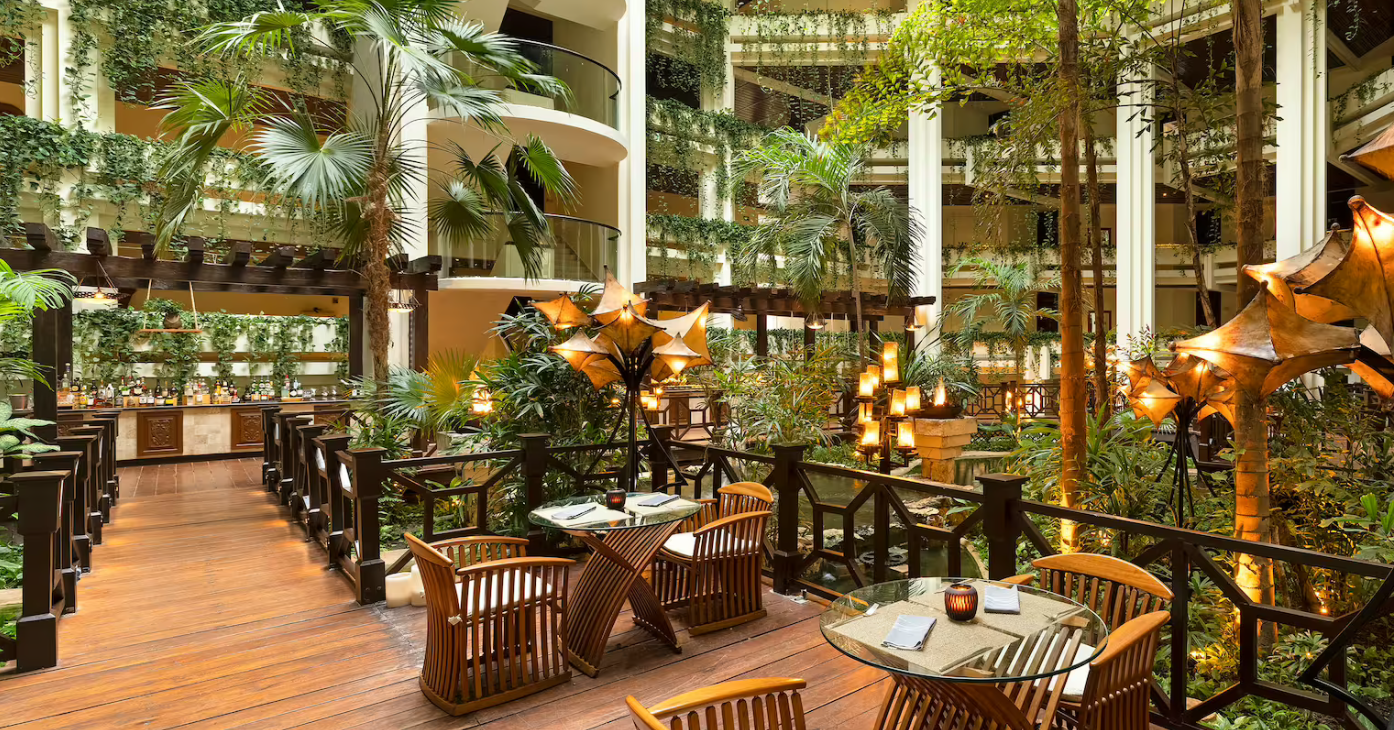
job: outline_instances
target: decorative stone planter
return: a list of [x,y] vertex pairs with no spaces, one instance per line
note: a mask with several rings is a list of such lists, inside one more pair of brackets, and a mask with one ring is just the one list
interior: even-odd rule
[[955,482],[955,461],[977,431],[977,420],[973,416],[949,419],[915,418],[914,424],[917,452],[922,461],[922,476],[935,481],[950,483]]

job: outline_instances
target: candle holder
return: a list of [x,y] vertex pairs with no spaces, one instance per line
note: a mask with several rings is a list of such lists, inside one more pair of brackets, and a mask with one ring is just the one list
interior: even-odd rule
[[608,489],[604,495],[607,508],[617,511],[622,511],[624,507],[627,497],[627,492],[623,489]]
[[978,610],[978,591],[972,586],[965,583],[957,583],[947,587],[944,593],[945,609],[947,615],[950,620],[958,622],[966,622],[975,618]]

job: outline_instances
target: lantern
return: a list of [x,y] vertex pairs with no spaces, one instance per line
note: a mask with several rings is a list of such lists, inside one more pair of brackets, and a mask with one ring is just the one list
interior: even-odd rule
[[906,395],[904,390],[897,389],[892,392],[888,410],[891,417],[902,417],[906,415]]
[[898,356],[898,348],[896,343],[892,341],[884,343],[882,357],[882,372],[881,379],[886,383],[894,383],[899,381]]
[[873,453],[879,450],[880,440],[880,422],[873,420],[866,423],[862,437],[858,445],[858,450],[868,453]]
[[826,323],[825,320],[821,314],[817,312],[813,312],[813,313],[805,317],[805,327],[812,330],[818,330],[824,328]]
[[948,586],[944,592],[945,612],[952,621],[963,622],[969,621],[976,617],[978,606],[978,591],[971,585],[964,583],[959,583]]
[[904,420],[897,423],[897,448],[906,452],[914,451],[916,447],[913,421],[909,420]]
[[869,398],[873,397],[875,388],[875,377],[869,372],[860,373],[859,381],[858,396],[862,398]]
[[921,408],[921,388],[918,386],[911,386],[906,388],[905,393],[905,404],[906,412],[912,414],[919,412]]

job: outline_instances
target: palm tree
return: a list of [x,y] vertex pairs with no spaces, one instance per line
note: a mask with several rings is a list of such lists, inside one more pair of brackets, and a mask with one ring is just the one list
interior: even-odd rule
[[1016,372],[1020,374],[1024,367],[1025,352],[1029,344],[1033,323],[1040,317],[1058,317],[1057,311],[1037,306],[1037,293],[1051,288],[1051,282],[1041,282],[1035,268],[1027,262],[1007,262],[996,259],[970,257],[958,261],[947,274],[952,279],[971,267],[974,288],[989,291],[960,298],[944,310],[944,317],[957,316],[965,323],[954,336],[955,345],[961,352],[970,353],[985,325],[995,320],[1000,325],[1012,350]]
[[[517,246],[529,278],[539,276],[542,250],[551,237],[545,219],[520,182],[526,174],[564,204],[574,202],[577,186],[549,148],[534,135],[519,141],[510,136],[502,120],[500,91],[483,86],[507,86],[552,95],[569,94],[562,82],[539,73],[506,36],[485,31],[481,23],[460,19],[456,0],[321,0],[309,11],[280,9],[206,27],[193,42],[200,51],[244,60],[303,53],[340,60],[366,94],[355,96],[355,112],[342,130],[321,129],[304,109],[276,108],[242,76],[231,80],[204,79],[183,83],[161,105],[170,110],[165,127],[178,139],[161,172],[169,187],[156,232],[158,247],[165,249],[199,204],[205,167],[219,141],[226,133],[245,134],[257,124],[252,147],[267,167],[278,194],[330,218],[344,244],[341,258],[358,263],[368,286],[365,313],[376,379],[388,375],[390,273],[386,261],[403,240],[414,233],[400,214],[409,185],[424,176],[424,160],[417,159],[403,137],[410,111],[423,102],[498,139],[499,146],[478,161],[456,148],[459,173],[430,211],[438,232],[447,238],[486,236],[500,218]],[[349,38],[355,51],[351,59],[317,39],[337,34]]]
[[[788,275],[807,312],[816,312],[824,291],[835,287],[839,263],[847,267],[859,330],[862,321],[861,286],[857,265],[869,254],[885,276],[891,298],[906,297],[912,289],[919,260],[919,244],[925,228],[913,210],[886,188],[856,189],[853,184],[868,171],[867,148],[863,145],[825,142],[788,128],[770,133],[757,148],[742,153],[735,162],[732,184],[739,187],[750,175],[758,175],[760,200],[773,215],[757,228],[750,243],[732,255],[738,264],[751,269],[760,257],[784,256]],[[859,345],[865,358],[865,341]]]

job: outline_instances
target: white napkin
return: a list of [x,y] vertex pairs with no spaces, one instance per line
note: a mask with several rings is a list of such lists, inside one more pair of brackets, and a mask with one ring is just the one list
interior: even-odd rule
[[679,495],[656,493],[638,500],[636,504],[643,507],[659,507],[667,504],[672,501],[679,499]]
[[1007,614],[1020,614],[1020,597],[1016,586],[1005,586],[987,585],[983,593],[983,605],[986,613]]
[[933,617],[902,615],[897,618],[892,628],[882,643],[883,646],[899,649],[917,651],[922,649],[928,633],[937,620]]

